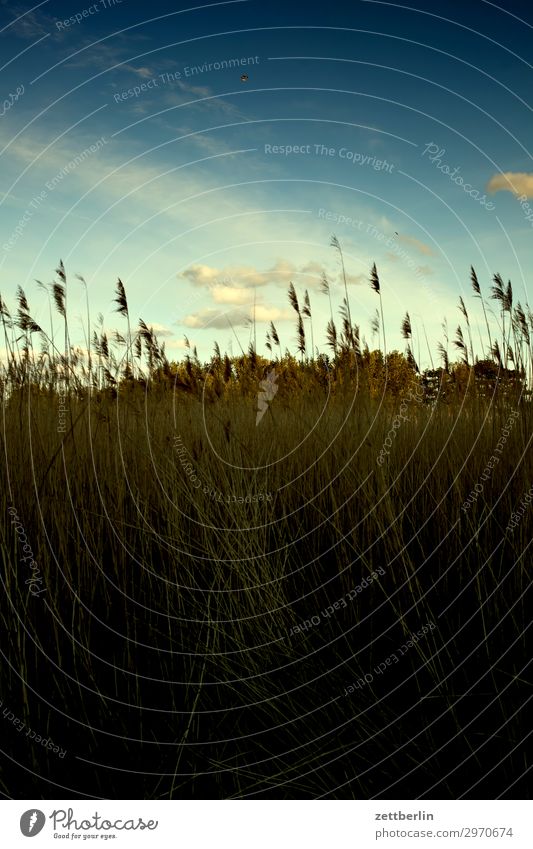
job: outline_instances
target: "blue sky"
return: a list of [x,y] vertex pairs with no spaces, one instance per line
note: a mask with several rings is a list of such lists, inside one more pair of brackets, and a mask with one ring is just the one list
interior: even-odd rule
[[[533,257],[532,56],[533,15],[525,2],[487,3],[435,3],[333,2],[319,7],[250,0],[190,7],[177,3],[47,1],[41,4],[0,2],[0,44],[4,102],[0,110],[0,293],[11,306],[17,284],[26,290],[35,318],[44,322],[49,308],[35,281],[50,282],[60,257],[68,270],[71,323],[80,327],[85,297],[75,273],[88,280],[92,316],[102,311],[107,329],[121,328],[111,302],[117,277],[125,283],[133,322],[140,316],[160,333],[170,357],[181,357],[184,333],[197,345],[201,358],[209,356],[215,340],[235,354],[250,341],[247,320],[255,311],[259,351],[272,319],[285,346],[295,349],[295,321],[286,294],[291,280],[300,298],[309,290],[316,343],[323,351],[330,304],[319,288],[322,270],[329,276],[335,307],[344,295],[338,258],[329,241],[335,232],[344,250],[352,315],[371,345],[370,321],[378,304],[367,282],[370,266],[375,260],[381,280],[389,347],[403,347],[398,325],[407,309],[421,334],[423,323],[434,351],[445,315],[452,334],[461,317],[456,306],[461,293],[477,317],[480,307],[470,298],[469,269],[473,263],[486,292],[495,271],[512,280],[517,298],[526,301]],[[428,365],[424,344],[420,361]]]

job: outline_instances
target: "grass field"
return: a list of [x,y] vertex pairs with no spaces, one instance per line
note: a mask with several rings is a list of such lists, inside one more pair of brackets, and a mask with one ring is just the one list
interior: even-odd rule
[[[330,359],[310,357],[303,339],[299,360],[281,352],[269,362],[252,351],[231,360],[217,353],[207,368],[191,355],[180,365],[169,364],[148,326],[124,335],[126,355],[116,361],[96,333],[91,364],[74,359],[73,348],[46,357],[35,352],[28,302],[13,321],[4,312],[8,358],[2,377],[2,623],[5,635],[0,695],[8,774],[1,778],[0,789],[17,798],[109,797],[114,798],[459,798],[528,798],[528,762],[523,743],[531,687],[526,643],[531,560],[532,411],[524,379],[476,383],[472,358],[443,370],[432,395],[408,356],[386,357],[356,347],[357,334],[345,325]],[[528,373],[526,338],[515,336],[515,360]],[[505,363],[492,353],[493,368],[509,377]],[[276,392],[264,382],[269,372],[275,372]],[[263,415],[257,423],[258,394],[263,393]],[[14,342],[14,327],[23,339],[22,351]]]

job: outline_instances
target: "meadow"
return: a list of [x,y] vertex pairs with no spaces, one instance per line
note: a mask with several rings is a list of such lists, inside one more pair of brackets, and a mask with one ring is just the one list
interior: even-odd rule
[[[530,697],[527,598],[530,582],[532,375],[530,307],[513,303],[512,288],[497,274],[486,299],[472,269],[472,289],[487,332],[475,350],[470,313],[460,298],[461,322],[452,341],[442,338],[439,367],[421,373],[408,314],[401,324],[407,350],[388,352],[378,271],[374,265],[369,276],[378,308],[372,330],[380,345],[370,350],[353,319],[346,287],[337,328],[332,307],[325,355],[315,345],[311,300],[288,289],[296,324],[296,351],[287,350],[273,324],[266,335],[266,356],[259,355],[255,339],[238,357],[222,354],[218,346],[207,364],[189,347],[183,361],[171,363],[149,324],[131,325],[125,288],[119,280],[114,295],[123,330],[110,339],[101,321],[92,327],[88,316],[85,346],[70,343],[67,302],[70,281],[61,263],[50,296],[50,330],[35,323],[25,292],[18,290],[16,313],[0,301],[6,356],[1,370],[2,414],[1,618],[4,634],[0,692],[4,754],[0,790],[14,798],[529,798],[526,713]],[[66,751],[62,757],[26,731]],[[327,278],[322,279],[323,297],[332,295]]]

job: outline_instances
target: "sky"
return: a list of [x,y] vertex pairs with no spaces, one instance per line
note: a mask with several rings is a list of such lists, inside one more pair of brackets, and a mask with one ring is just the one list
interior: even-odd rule
[[379,302],[368,281],[374,261],[380,278],[388,348],[405,349],[399,327],[406,310],[410,313],[423,367],[430,364],[446,317],[451,338],[462,317],[456,306],[463,295],[475,330],[483,325],[480,303],[473,298],[469,277],[472,264],[487,295],[495,272],[512,281],[516,299],[527,302],[533,255],[533,164],[532,155],[533,11],[527,2],[416,2],[412,5],[371,0],[314,5],[246,0],[198,5],[110,0],[30,3],[0,1],[0,66],[4,101],[0,106],[0,295],[13,308],[17,285],[25,289],[33,316],[46,330],[49,310],[46,293],[36,282],[51,283],[60,258],[66,267],[71,335],[82,344],[86,294],[76,274],[86,279],[92,320],[101,312],[106,330],[123,330],[124,319],[113,311],[117,277],[126,287],[132,323],[142,318],[155,329],[171,360],[183,357],[185,335],[204,360],[210,356],[216,339],[222,350],[237,355],[250,344],[254,315],[258,351],[264,353],[265,334],[273,320],[283,347],[296,351],[295,313],[286,296],[291,281],[302,305],[306,289],[310,298],[315,347],[325,352],[330,303],[321,290],[322,272],[329,280],[335,316],[345,294],[339,254],[330,244],[334,233],[342,246],[352,318],[371,347],[378,346],[370,325]]

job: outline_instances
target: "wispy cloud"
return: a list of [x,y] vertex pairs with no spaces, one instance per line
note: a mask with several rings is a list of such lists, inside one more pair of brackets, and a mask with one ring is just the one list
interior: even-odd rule
[[[367,283],[368,279],[367,275],[363,273],[357,274],[352,274],[346,273],[346,281],[348,285],[362,285]],[[344,282],[343,278],[340,274],[338,278],[339,283]]]
[[[119,200],[137,196],[137,192],[142,192],[142,216],[145,217],[148,209],[160,213],[173,222],[177,220],[184,226],[200,225],[213,215],[213,202],[210,194],[204,195],[211,187],[209,179],[201,174],[181,170],[175,174],[166,174],[161,178],[162,167],[139,159],[123,164],[128,155],[123,152],[123,157],[114,156],[110,147],[105,149],[105,156],[99,152],[98,170],[88,159],[71,171],[61,186],[71,186],[73,180],[77,184],[73,190],[77,196],[84,189],[90,189],[104,177],[95,194],[100,198]],[[35,133],[31,136],[20,137],[4,154],[14,174],[19,173],[21,164],[25,169],[31,166],[39,190],[65,166],[97,139],[92,136],[70,136],[68,142],[61,140],[49,146],[50,138],[43,134]],[[232,219],[237,201],[234,196],[231,200],[218,196],[216,208],[217,217],[229,216],[227,226],[239,230],[241,222]],[[126,216],[129,224],[134,226],[140,216],[137,207],[128,202],[120,214]],[[169,198],[181,197],[197,198],[189,203],[186,210],[179,204],[169,206]],[[242,193],[237,203],[243,214],[254,208]],[[8,144],[9,138],[0,126],[0,145]]]
[[414,237],[403,234],[398,234],[398,241],[411,246],[415,250],[422,254],[428,256],[432,256],[436,254],[433,248],[418,239]]
[[153,77],[154,73],[152,69],[148,67],[137,67],[127,63],[121,66],[122,70],[129,71],[134,74],[144,79],[150,79]]
[[129,72],[142,78],[147,78],[156,74],[153,69],[144,65],[135,65],[131,55],[132,51],[132,43],[144,39],[138,34],[130,34],[127,39],[118,34],[113,44],[107,42],[95,43],[87,39],[83,40],[81,47],[70,58],[66,57],[65,67],[101,71],[114,69],[118,72],[123,71]]
[[188,95],[193,95],[200,98],[203,97],[211,97],[214,92],[210,87],[193,85],[182,80],[178,80],[171,84],[174,85],[181,91]]
[[50,32],[54,29],[54,23],[53,19],[43,13],[38,9],[27,12],[23,7],[13,3],[8,0],[1,0],[0,8],[4,9],[12,20],[12,24],[3,33],[4,37],[16,36],[24,39],[33,40],[38,38]]
[[324,269],[323,264],[315,261],[310,261],[301,267],[300,273],[312,275],[320,278]]

